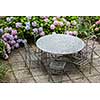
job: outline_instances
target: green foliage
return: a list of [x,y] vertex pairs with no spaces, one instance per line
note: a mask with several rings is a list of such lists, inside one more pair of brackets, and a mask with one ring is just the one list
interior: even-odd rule
[[5,51],[5,46],[4,42],[0,40],[0,57],[4,56],[3,55],[4,49]]
[[8,71],[8,69],[6,65],[0,62],[0,81],[4,79],[7,71]]

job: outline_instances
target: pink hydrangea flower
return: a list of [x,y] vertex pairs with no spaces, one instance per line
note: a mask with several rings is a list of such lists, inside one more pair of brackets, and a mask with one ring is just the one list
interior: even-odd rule
[[54,30],[55,29],[55,25],[52,24],[50,27],[51,30]]
[[61,16],[55,16],[59,19]]
[[37,24],[34,20],[34,22],[32,22],[32,26],[35,27],[37,26]]
[[39,32],[40,36],[44,36],[45,34],[46,33],[42,31],[40,34]]
[[18,22],[16,24],[16,28],[18,28],[22,27],[22,23]]
[[50,20],[47,18],[45,18],[44,21],[47,22]]
[[99,31],[99,28],[95,28],[95,31]]
[[17,30],[12,30],[11,33],[13,35],[17,35]]
[[63,22],[59,22],[59,24],[61,27],[65,24]]
[[55,26],[59,24],[60,23],[56,20],[55,19],[54,24]]
[[97,26],[99,23],[100,25],[100,20],[98,21],[96,21]]

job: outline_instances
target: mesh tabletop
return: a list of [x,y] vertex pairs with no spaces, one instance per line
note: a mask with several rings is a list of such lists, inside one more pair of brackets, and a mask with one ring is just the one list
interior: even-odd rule
[[36,44],[38,48],[45,52],[51,53],[54,54],[67,54],[76,53],[84,48],[85,44],[80,38],[74,36],[62,34],[55,34],[51,35],[47,35],[42,37],[37,40]]

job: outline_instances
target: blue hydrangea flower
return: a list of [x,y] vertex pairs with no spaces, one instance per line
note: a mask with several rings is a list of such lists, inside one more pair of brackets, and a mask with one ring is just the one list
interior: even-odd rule
[[36,28],[34,28],[33,31],[34,33],[38,33],[38,29]]
[[30,22],[28,22],[27,21],[26,26],[30,26]]
[[3,34],[3,29],[0,29],[0,34]]
[[30,26],[26,26],[25,28],[26,30],[30,30]]

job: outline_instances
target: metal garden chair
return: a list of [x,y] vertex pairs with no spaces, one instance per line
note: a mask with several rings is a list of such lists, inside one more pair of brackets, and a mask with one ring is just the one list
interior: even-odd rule
[[[90,65],[89,72],[91,75],[91,69],[93,65],[93,55],[95,47],[95,42],[96,36],[90,36],[92,37],[88,37],[84,39],[84,41],[86,44],[85,48],[79,52],[75,54],[70,56],[71,59],[70,59],[72,63],[74,63],[76,65],[80,66],[84,66],[88,64]],[[91,41],[91,43],[88,42]]]

